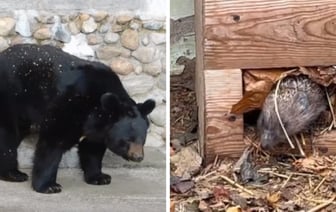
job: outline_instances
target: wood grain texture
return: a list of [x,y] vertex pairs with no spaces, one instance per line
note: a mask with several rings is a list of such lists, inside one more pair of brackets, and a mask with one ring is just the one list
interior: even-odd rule
[[229,69],[225,70],[204,70],[205,97],[205,103],[204,134],[205,144],[204,148],[205,154],[205,162],[208,163],[213,161],[216,156],[222,157],[226,156],[235,157],[239,156],[242,152],[245,146],[243,139],[243,120],[242,116],[235,116],[229,113],[232,106],[235,103],[242,97],[242,71],[239,69]]
[[330,65],[336,64],[336,1],[332,0],[224,0],[205,0],[197,2],[200,4],[203,2],[204,28],[204,61],[205,69],[244,68],[262,68],[299,66]]
[[336,130],[333,130],[329,132],[319,136],[320,137],[317,137],[314,143],[314,149],[318,151],[320,153],[328,155],[332,155],[336,154]]
[[198,117],[199,127],[198,125],[199,130],[198,131],[199,135],[198,148],[200,154],[204,159],[205,155],[205,144],[206,142],[204,138],[204,133],[205,129],[204,124],[205,114],[204,116],[205,110],[205,96],[204,77],[203,48],[204,44],[203,31],[203,4],[200,3],[201,1],[195,3],[195,21],[196,43],[196,71],[195,84],[196,94],[198,109]]

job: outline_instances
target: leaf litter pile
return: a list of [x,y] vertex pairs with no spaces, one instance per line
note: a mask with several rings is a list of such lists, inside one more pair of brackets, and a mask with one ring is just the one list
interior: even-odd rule
[[[216,158],[212,164],[202,167],[202,160],[197,151],[195,137],[189,140],[183,134],[187,135],[191,133],[190,129],[195,126],[194,110],[196,103],[195,99],[189,97],[195,95],[194,90],[172,85],[171,92],[171,164],[171,177],[170,181],[171,201],[171,211],[227,211],[231,212],[250,211],[336,211],[336,156],[325,156],[320,154],[321,149],[317,150],[314,142],[317,137],[325,135],[332,129],[336,127],[334,108],[336,104],[334,84],[336,84],[336,67],[301,67],[293,69],[249,70],[244,70],[244,97],[236,104],[232,106],[231,113],[241,114],[260,109],[265,98],[278,81],[287,76],[304,74],[314,81],[326,87],[326,93],[328,98],[329,108],[319,119],[309,132],[302,134],[292,139],[298,141],[295,145],[299,150],[292,150],[289,145],[281,147],[272,153],[263,151],[259,146],[259,139],[255,125],[245,124],[244,135],[244,141],[247,147],[239,160],[226,158],[222,160]],[[189,81],[184,78],[173,77],[172,83],[193,85],[193,81]],[[188,79],[193,80],[193,76]]]

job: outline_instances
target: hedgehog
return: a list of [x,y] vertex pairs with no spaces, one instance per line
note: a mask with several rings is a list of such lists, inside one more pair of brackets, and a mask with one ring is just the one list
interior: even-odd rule
[[[297,76],[289,76],[283,79],[279,86],[279,89],[277,93],[277,102],[279,114],[288,136],[292,136],[301,132],[309,128],[309,127],[320,115],[327,107],[327,102],[324,90],[320,85],[314,82],[306,76],[302,75]],[[274,149],[275,146],[286,141],[286,138],[275,111],[275,101],[274,103],[275,88],[273,88],[266,98],[263,105],[258,121],[257,125],[260,137],[261,147],[268,150]]]

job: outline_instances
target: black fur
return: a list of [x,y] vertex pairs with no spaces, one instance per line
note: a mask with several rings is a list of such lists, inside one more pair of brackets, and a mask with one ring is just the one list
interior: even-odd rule
[[36,147],[32,177],[32,186],[34,190],[44,193],[55,193],[61,191],[61,186],[56,181],[58,166],[64,152],[79,143],[79,153],[81,165],[84,172],[84,178],[87,183],[101,185],[110,183],[111,177],[101,172],[103,156],[107,148],[121,156],[126,160],[141,161],[143,157],[142,148],[144,144],[149,123],[147,116],[155,107],[154,100],[149,100],[137,105],[126,92],[117,75],[108,67],[100,63],[83,60],[68,54],[52,46],[42,46],[27,44],[21,44],[9,48],[0,54],[0,103],[1,107],[0,114],[0,178],[9,181],[25,181],[29,177],[18,170],[17,155],[17,148],[21,141],[29,132],[31,124],[40,125],[39,140]]

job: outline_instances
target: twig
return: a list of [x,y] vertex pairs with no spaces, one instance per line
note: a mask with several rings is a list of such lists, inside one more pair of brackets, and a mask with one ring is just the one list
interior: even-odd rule
[[245,188],[236,182],[235,182],[229,178],[225,176],[221,175],[220,176],[221,178],[229,183],[234,186],[235,186],[245,192],[251,195],[253,195],[255,194],[251,191]]
[[303,133],[300,133],[301,140],[303,145],[304,145],[305,147],[306,143]]
[[217,153],[215,159],[213,163],[213,167],[217,167],[218,155]]
[[326,179],[326,178],[325,176],[313,191],[314,194],[320,187],[324,182]]
[[292,177],[294,175],[290,174],[292,175],[289,175],[287,179],[281,187],[282,188],[284,188]]
[[274,99],[275,107],[275,111],[280,124],[283,131],[291,148],[294,149],[295,149],[295,147],[292,142],[284,126],[280,116],[277,102],[277,99],[279,87],[282,80],[282,79],[281,77],[277,83],[275,91]]
[[[319,200],[308,198],[302,196],[296,195],[297,197],[303,199],[303,200],[319,204],[325,203],[329,201],[330,200]],[[336,205],[336,201],[333,201],[330,203]]]
[[319,205],[318,205],[315,207],[307,211],[308,212],[314,212],[319,211],[323,208],[324,208],[332,203],[333,203],[333,200],[334,202],[336,196],[334,195],[331,199]]
[[318,175],[304,173],[296,172],[289,172],[289,174],[300,176],[315,177]]
[[253,146],[259,151],[265,155],[266,157],[270,157],[270,154],[269,154],[265,151],[260,148],[256,143],[252,141],[249,137],[245,136],[245,139]]
[[308,177],[308,180],[310,189],[312,189],[313,186],[312,183],[311,177]]
[[218,170],[213,170],[215,171],[212,171],[202,176],[197,177],[195,180],[195,182],[199,182],[201,180],[205,179],[211,175],[216,173],[217,171]]
[[289,177],[289,176],[281,174],[271,171],[262,170],[258,170],[258,173],[263,173],[272,174],[276,176],[288,179]]
[[306,156],[304,151],[303,150],[300,142],[297,136],[298,135],[294,135],[294,139],[296,142],[298,148],[301,155],[301,156],[305,157]]

